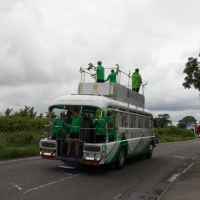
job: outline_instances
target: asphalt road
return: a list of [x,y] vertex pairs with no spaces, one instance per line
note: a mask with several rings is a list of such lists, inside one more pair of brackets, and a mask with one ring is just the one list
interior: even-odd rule
[[142,158],[138,158],[127,160],[125,167],[121,170],[116,170],[111,167],[87,167],[82,170],[71,170],[58,167],[63,164],[59,161],[55,161],[43,160],[39,157],[33,157],[31,158],[0,161],[0,199],[5,200],[27,199],[31,200],[36,199],[60,200],[64,199],[75,200],[94,200],[127,199],[155,199],[159,197],[169,183],[175,179],[178,174],[187,168],[195,157],[200,154],[200,139],[197,139],[189,141],[168,143],[158,144],[154,151],[153,155],[151,159]]

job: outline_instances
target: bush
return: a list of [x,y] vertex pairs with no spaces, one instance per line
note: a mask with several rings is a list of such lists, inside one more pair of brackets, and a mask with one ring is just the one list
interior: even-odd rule
[[192,139],[196,138],[194,134],[191,130],[188,130],[180,128],[173,126],[167,126],[169,127],[159,128],[155,128],[154,130],[155,134],[156,132],[158,133],[160,137],[159,142],[165,142],[180,141]]

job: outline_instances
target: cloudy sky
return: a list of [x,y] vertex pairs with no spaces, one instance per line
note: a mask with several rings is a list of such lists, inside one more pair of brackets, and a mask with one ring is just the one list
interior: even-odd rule
[[[101,60],[105,68],[113,68],[117,62],[121,70],[126,73],[133,72],[138,67],[144,81],[149,81],[145,88],[146,108],[152,111],[153,115],[168,113],[174,123],[186,116],[193,116],[200,122],[200,105],[199,92],[193,88],[185,90],[182,85],[185,75],[183,71],[188,57],[198,57],[200,50],[200,0],[194,0],[100,0],[20,0],[0,0],[0,88],[1,92],[0,101],[0,113],[4,113],[7,108],[13,108],[14,113],[26,105],[34,108],[39,113],[45,113],[51,101],[57,97],[67,94],[77,93],[77,87],[80,80],[79,67],[86,67],[89,62],[96,64],[97,60]],[[126,83],[127,79],[123,77],[121,82]]]

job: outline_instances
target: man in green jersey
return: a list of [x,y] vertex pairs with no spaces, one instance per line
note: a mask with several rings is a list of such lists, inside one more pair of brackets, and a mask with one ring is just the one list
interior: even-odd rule
[[59,155],[62,151],[62,148],[64,144],[64,141],[62,139],[66,137],[66,126],[64,120],[65,115],[63,111],[62,113],[61,111],[60,118],[56,118],[53,123],[51,122],[50,121],[50,125],[53,126],[52,136],[50,138],[55,140],[59,138],[61,140],[58,140],[58,153]]
[[70,130],[68,142],[67,156],[68,158],[70,153],[72,141],[73,139],[75,144],[76,148],[75,154],[76,152],[75,158],[78,159],[79,145],[79,135],[81,123],[82,123],[81,116],[79,116],[78,112],[79,112],[77,108],[76,107],[73,111],[73,115],[74,115],[72,119],[72,123],[70,124],[66,124],[72,128]]
[[105,81],[108,81],[108,79],[110,83],[117,83],[116,78],[117,75],[119,71],[119,67],[118,64],[116,64],[117,66],[116,72],[114,72],[113,68],[111,71],[111,75],[110,73]]
[[142,83],[142,79],[140,74],[139,73],[139,69],[135,69],[135,71],[132,75],[132,90],[137,92],[138,93],[140,89],[140,87]]
[[115,116],[115,112],[113,107],[112,110],[112,115],[110,116],[103,116],[103,111],[100,111],[99,108],[96,112],[96,116],[93,121],[93,124],[95,124],[95,142],[98,143],[105,142],[106,140],[106,122],[111,121],[109,122],[114,121]]
[[100,61],[97,62],[98,65],[96,69],[97,77],[97,82],[104,82],[104,67],[102,66],[102,62]]
[[52,124],[50,121],[50,123],[53,127],[53,129],[51,139],[62,138],[66,136],[66,128],[63,118],[64,120],[64,112],[61,112],[60,117],[61,118],[56,118]]

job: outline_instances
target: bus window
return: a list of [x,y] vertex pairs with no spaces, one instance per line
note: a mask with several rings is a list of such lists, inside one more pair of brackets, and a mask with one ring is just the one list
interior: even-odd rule
[[[117,135],[115,127],[116,115],[114,121],[112,118],[111,120],[107,122],[107,126],[108,140],[110,142],[115,141],[117,137]],[[111,116],[113,113],[108,111],[107,114],[107,116]]]
[[140,116],[138,116],[138,128],[143,128],[143,118]]
[[128,123],[127,124],[128,119],[128,115],[125,113],[121,113],[120,111],[119,116],[119,125],[122,127],[127,127]]
[[92,123],[95,116],[95,112],[96,108],[92,107],[85,107],[84,105],[83,110],[83,120],[82,135],[81,133],[82,138],[80,138],[84,141],[93,143],[94,141],[94,134],[93,125]]
[[136,116],[132,115],[129,115],[129,127],[131,128],[135,128],[136,122]]
[[144,128],[149,128],[149,118],[148,117],[144,117]]

